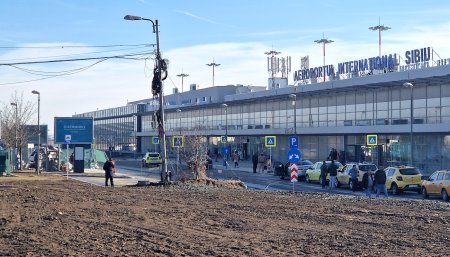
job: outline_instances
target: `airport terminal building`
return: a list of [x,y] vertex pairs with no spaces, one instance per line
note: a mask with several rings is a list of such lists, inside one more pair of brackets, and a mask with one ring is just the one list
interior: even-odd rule
[[[264,145],[264,136],[276,136],[277,145],[270,150],[275,161],[287,162],[287,153],[289,149],[289,137],[296,133],[299,137],[299,147],[303,159],[318,161],[326,159],[332,147],[338,151],[340,162],[365,161],[386,165],[410,164],[412,155],[412,163],[426,173],[441,169],[450,169],[450,59],[434,60],[431,47],[405,51],[404,56],[394,54],[340,63],[336,66],[330,65],[313,68],[306,67],[293,73],[295,85],[274,84],[274,79],[269,80],[269,87],[254,87],[239,85],[220,86],[198,89],[193,84],[190,91],[165,95],[165,128],[167,137],[180,134],[186,136],[197,134],[204,135],[212,153],[223,152],[225,145],[220,142],[221,136],[228,135],[228,149],[239,152],[242,158],[248,159],[256,152],[270,151]],[[153,124],[158,104],[155,99],[144,99],[119,107],[75,115],[79,117],[93,117],[96,148],[103,150],[111,150],[117,154],[143,153],[157,148],[152,142],[152,137],[159,135]],[[369,146],[366,135],[376,135],[378,140]]]

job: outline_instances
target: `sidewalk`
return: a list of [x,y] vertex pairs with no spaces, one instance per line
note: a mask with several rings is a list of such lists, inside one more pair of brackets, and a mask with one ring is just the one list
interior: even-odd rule
[[[239,167],[235,168],[234,163],[231,159],[227,161],[228,167],[223,166],[223,160],[217,161],[218,162],[213,161],[213,167],[216,169],[226,169],[234,171],[241,171],[251,173],[253,173],[253,164],[251,160],[243,160],[238,162]],[[267,170],[261,175],[269,175],[273,176],[274,174],[274,170],[272,166],[272,169],[269,173]],[[256,170],[257,175],[262,173],[259,173],[259,163]]]

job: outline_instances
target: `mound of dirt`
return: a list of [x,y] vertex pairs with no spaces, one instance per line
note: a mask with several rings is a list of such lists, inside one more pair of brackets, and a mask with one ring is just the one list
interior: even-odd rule
[[183,180],[178,182],[178,184],[188,185],[193,186],[209,186],[218,188],[237,189],[247,189],[246,184],[239,180],[225,180],[205,179],[198,179],[196,180],[190,179],[188,180]]
[[134,187],[112,188],[99,187],[60,177],[39,176],[40,179],[0,178],[0,256],[447,256],[450,251],[450,204],[437,201],[406,201],[317,194],[239,190],[210,186],[221,182],[201,181],[164,187]]

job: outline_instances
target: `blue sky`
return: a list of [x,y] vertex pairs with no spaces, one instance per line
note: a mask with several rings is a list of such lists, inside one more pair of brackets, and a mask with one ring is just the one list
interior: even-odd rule
[[[204,88],[212,85],[212,69],[204,64],[214,61],[222,65],[216,68],[215,85],[239,84],[261,86],[266,86],[268,77],[265,51],[273,49],[282,52],[281,56],[292,56],[292,71],[299,69],[301,56],[309,55],[311,67],[322,65],[322,47],[313,42],[323,36],[336,41],[327,46],[327,63],[335,65],[339,62],[378,56],[378,32],[369,31],[368,27],[377,25],[380,17],[381,23],[393,29],[383,32],[382,43],[383,53],[403,53],[407,50],[430,46],[443,58],[450,58],[450,0],[422,1],[348,1],[240,0],[192,1],[115,0],[0,0],[1,15],[0,20],[0,64],[28,61],[95,57],[154,50],[152,47],[131,47],[101,48],[96,46],[154,44],[156,35],[152,33],[150,21],[127,21],[123,19],[126,14],[130,14],[158,20],[160,25],[160,40],[163,57],[169,59],[169,77],[165,84],[165,93],[171,93],[174,87],[181,87],[181,79],[175,75],[183,72],[191,75],[185,79],[185,91],[188,84],[195,83]],[[53,116],[70,116],[77,113],[120,106],[132,101],[150,97],[150,88],[152,60],[126,60],[110,59],[76,74],[23,83],[19,82],[44,78],[39,75],[33,75],[9,66],[0,65],[0,104],[9,104],[11,94],[15,91],[24,94],[25,99],[34,102],[36,97],[30,93],[34,89],[41,92],[42,121],[52,126]],[[82,62],[24,65],[18,67],[42,71],[51,72],[81,68],[94,63],[94,60]],[[293,83],[291,73],[288,82]],[[67,46],[80,46],[75,49]]]

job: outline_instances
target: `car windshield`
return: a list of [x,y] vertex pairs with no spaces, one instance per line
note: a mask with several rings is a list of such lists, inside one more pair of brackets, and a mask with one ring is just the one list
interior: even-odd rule
[[301,163],[301,165],[314,165],[311,161],[307,160],[302,160]]
[[400,173],[403,175],[419,175],[420,173],[420,171],[418,169],[414,168],[406,168],[404,169],[399,169]]
[[150,152],[149,157],[159,157],[159,154],[157,153],[151,153]]
[[359,170],[362,171],[376,171],[377,167],[374,165],[359,165]]

